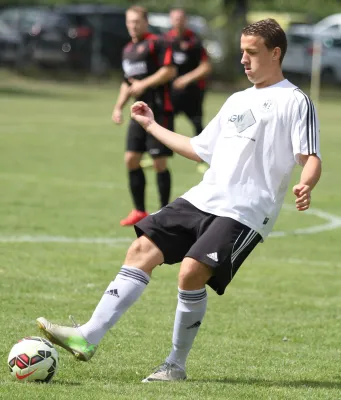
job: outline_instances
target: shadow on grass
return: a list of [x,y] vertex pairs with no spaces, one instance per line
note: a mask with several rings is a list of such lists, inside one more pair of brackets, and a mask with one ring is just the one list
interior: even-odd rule
[[321,381],[301,380],[285,381],[279,380],[279,381],[256,379],[250,378],[252,379],[242,378],[238,379],[228,378],[224,378],[220,379],[202,379],[204,380],[196,379],[190,379],[189,382],[206,383],[218,383],[236,385],[251,385],[267,387],[281,387],[304,388],[312,388],[335,389],[341,389],[341,382]]
[[63,386],[80,386],[83,385],[79,382],[68,381],[62,380],[53,380],[50,384],[58,386],[58,385]]

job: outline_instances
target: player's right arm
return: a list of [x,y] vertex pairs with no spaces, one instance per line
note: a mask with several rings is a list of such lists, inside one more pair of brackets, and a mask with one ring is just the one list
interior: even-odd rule
[[123,122],[122,113],[124,107],[130,97],[130,93],[129,86],[127,82],[122,82],[117,100],[113,110],[112,116],[112,120],[117,124],[121,124]]
[[135,103],[131,108],[131,117],[137,122],[149,133],[173,151],[187,158],[197,162],[204,161],[210,164],[216,142],[221,130],[221,115],[226,103],[225,103],[220,111],[206,127],[201,134],[192,138],[170,131],[156,123],[154,117],[153,113],[146,103],[140,101]]
[[199,162],[201,161],[201,158],[197,155],[192,146],[189,137],[175,133],[165,128],[160,125],[155,121],[153,113],[146,103],[140,101],[133,104],[131,108],[131,117],[136,121],[150,134],[151,134],[162,143],[175,152],[191,160]]

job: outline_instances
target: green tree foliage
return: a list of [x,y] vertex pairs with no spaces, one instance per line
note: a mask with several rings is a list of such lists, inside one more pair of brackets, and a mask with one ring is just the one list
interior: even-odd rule
[[[99,4],[103,3],[121,6],[127,6],[133,4],[140,4],[154,11],[167,11],[172,7],[183,7],[190,12],[208,17],[209,19],[223,14],[223,7],[225,0],[165,0],[161,1],[157,0],[139,0],[135,1],[129,0],[0,0],[0,6],[20,4],[22,5],[43,4],[45,5],[86,3]],[[330,14],[340,12],[341,8],[341,0],[306,0],[302,2],[295,0],[249,0],[249,6],[250,10],[293,12],[306,13],[314,20],[319,19]],[[232,7],[236,0],[226,0],[228,8]]]

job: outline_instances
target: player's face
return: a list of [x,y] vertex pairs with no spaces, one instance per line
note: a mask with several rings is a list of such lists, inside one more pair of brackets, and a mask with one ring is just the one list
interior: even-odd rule
[[242,57],[241,62],[244,67],[245,73],[250,81],[257,87],[262,87],[263,83],[270,81],[272,76],[277,73],[277,72],[280,67],[279,58],[281,50],[277,47],[269,50],[264,43],[264,39],[260,36],[249,36],[241,35],[241,49]]
[[137,40],[143,36],[148,30],[148,21],[139,13],[131,10],[126,12],[126,24],[129,34],[133,40]]
[[170,14],[170,18],[171,24],[173,28],[174,29],[181,32],[185,29],[186,23],[186,17],[185,13],[181,10],[172,10]]

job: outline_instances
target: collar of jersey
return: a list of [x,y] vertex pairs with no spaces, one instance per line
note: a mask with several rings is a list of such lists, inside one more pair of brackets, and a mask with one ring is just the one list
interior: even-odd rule
[[144,40],[149,39],[152,37],[154,37],[154,34],[153,34],[149,32],[148,32],[144,34],[143,34],[140,40],[138,41],[140,42]]
[[277,87],[285,85],[288,81],[285,77],[284,79],[276,83],[269,86],[268,86],[261,88],[257,88],[254,86],[253,86],[249,89],[253,89],[259,91],[266,89],[268,89],[273,87]]

